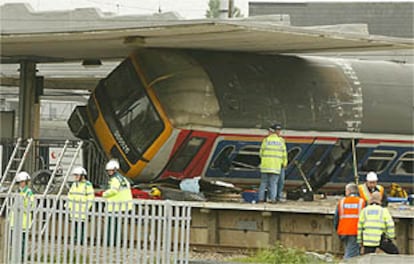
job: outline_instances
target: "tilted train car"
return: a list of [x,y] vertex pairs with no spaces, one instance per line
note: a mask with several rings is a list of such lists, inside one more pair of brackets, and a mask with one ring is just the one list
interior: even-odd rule
[[286,172],[287,186],[299,186],[302,182],[294,162],[299,160],[305,173],[314,187],[342,191],[344,184],[354,180],[352,146],[354,139],[359,178],[364,181],[366,173],[371,170],[378,172],[381,183],[387,186],[393,181],[412,189],[414,178],[413,116],[413,65],[382,61],[368,61],[293,55],[262,55],[245,53],[185,50],[141,49],[132,54],[104,79],[100,81],[89,100],[88,105],[76,108],[69,121],[69,125],[73,133],[80,138],[96,140],[109,158],[117,158],[120,162],[122,171],[135,182],[148,182],[170,176],[183,178],[201,176],[207,179],[217,179],[244,185],[258,184],[260,178],[258,150],[268,126],[276,121],[283,124],[288,149],[289,165]]

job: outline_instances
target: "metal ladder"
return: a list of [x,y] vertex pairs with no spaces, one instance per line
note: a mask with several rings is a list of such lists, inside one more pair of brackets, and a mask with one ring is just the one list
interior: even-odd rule
[[[56,164],[52,173],[45,189],[42,195],[42,198],[46,197],[52,184],[55,177],[59,168],[60,168],[62,160],[66,152],[69,142],[69,140],[66,140],[63,148],[58,157]],[[76,157],[73,158],[76,160]],[[71,169],[70,167],[69,170]]]
[[[0,215],[2,215],[8,201],[11,192],[15,183],[16,178],[15,176],[22,170],[24,163],[31,148],[33,143],[33,139],[31,138],[27,140],[26,146],[22,146],[22,139],[18,138],[14,149],[10,158],[7,166],[3,174],[2,173],[2,178],[0,182],[0,187],[2,186],[8,176],[12,178],[10,186],[8,187],[7,194],[2,204],[0,211]],[[16,169],[12,169],[13,165],[15,166],[17,163],[18,165]]]
[[[79,141],[76,149],[68,169],[67,170],[62,183],[61,184],[60,188],[55,198],[56,201],[58,201],[60,197],[67,182],[67,180],[69,176],[76,161],[77,157],[78,157],[83,145],[83,141]],[[45,223],[41,231],[41,235],[43,235],[48,225],[50,217],[52,213],[53,212],[49,212],[46,219],[44,221]],[[48,186],[45,191],[45,192],[42,197],[45,197],[47,194],[47,190],[52,179],[52,176],[49,181]],[[63,156],[63,150],[60,156],[59,157],[59,161],[58,159],[59,165]],[[58,165],[57,163],[54,172],[54,174]],[[40,205],[39,206],[36,210],[36,211],[39,209]],[[65,143],[65,147],[67,146]]]

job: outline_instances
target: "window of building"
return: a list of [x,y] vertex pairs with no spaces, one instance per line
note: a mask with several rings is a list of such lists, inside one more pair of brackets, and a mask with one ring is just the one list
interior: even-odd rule
[[364,172],[374,171],[378,173],[380,173],[384,171],[389,165],[396,156],[396,152],[395,151],[383,150],[374,150],[368,158],[364,163],[361,168],[361,171]]
[[392,174],[409,175],[414,175],[414,152],[407,152],[402,155],[393,168],[391,172]]

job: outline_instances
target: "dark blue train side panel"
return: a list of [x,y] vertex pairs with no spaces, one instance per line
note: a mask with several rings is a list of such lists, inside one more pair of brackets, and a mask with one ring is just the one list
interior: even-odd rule
[[[303,180],[294,161],[298,162],[314,188],[342,192],[345,184],[355,180],[352,155],[352,143],[351,139],[329,138],[292,138],[286,137],[289,162],[286,172],[286,188],[292,188],[303,184]],[[259,184],[260,174],[260,162],[259,153],[261,138],[242,137],[238,138],[222,136],[218,138],[215,147],[204,172],[205,177],[210,179],[225,180],[230,182],[254,185]],[[377,172],[380,179],[380,183],[387,187],[393,182],[398,183],[413,192],[414,174],[413,170],[414,150],[412,144],[394,144],[390,142],[378,141],[374,144],[368,140],[356,140],[356,152],[359,182],[363,182],[367,172],[373,170]]]

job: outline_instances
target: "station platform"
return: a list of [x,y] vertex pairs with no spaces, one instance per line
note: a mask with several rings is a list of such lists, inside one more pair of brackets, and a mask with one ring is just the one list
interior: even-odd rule
[[[191,245],[213,245],[219,247],[261,248],[272,246],[279,242],[287,247],[303,248],[307,251],[326,253],[337,255],[343,254],[344,250],[333,226],[333,221],[335,209],[340,196],[336,196],[321,200],[316,200],[311,202],[297,201],[290,201],[274,204],[262,203],[258,204],[226,202],[189,202],[192,208]],[[396,243],[401,253],[414,255],[414,206],[392,203],[388,207],[396,225]]]

